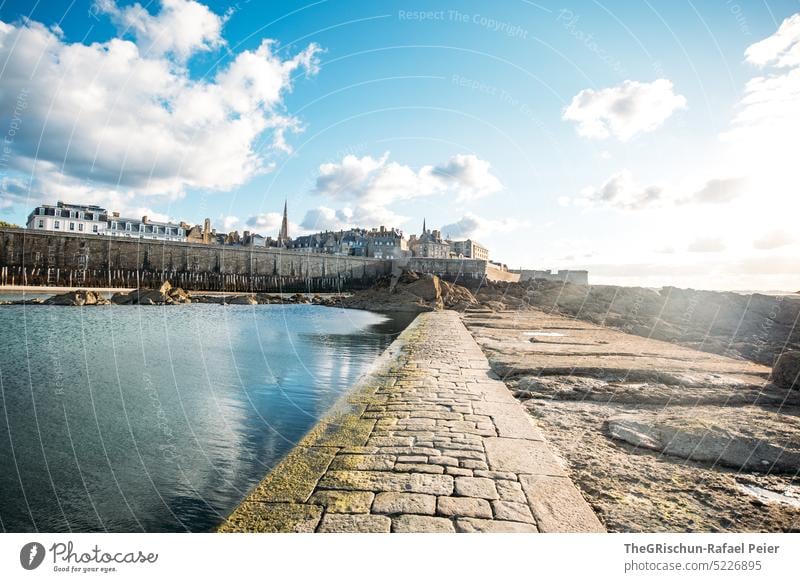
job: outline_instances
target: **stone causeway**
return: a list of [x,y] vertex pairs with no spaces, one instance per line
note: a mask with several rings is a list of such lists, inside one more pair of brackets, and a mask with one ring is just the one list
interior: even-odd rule
[[487,360],[456,312],[440,311],[420,314],[375,363],[372,369],[217,528],[220,532],[599,532],[606,531],[565,472],[562,462],[552,453],[537,426],[500,380],[491,371]]

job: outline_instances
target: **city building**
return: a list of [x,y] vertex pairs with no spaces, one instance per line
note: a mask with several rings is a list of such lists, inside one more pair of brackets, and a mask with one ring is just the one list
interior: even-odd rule
[[48,205],[44,204],[37,207],[29,214],[26,226],[32,230],[52,231],[81,234],[105,234],[108,224],[108,212],[100,206],[69,204],[60,201],[55,205]]
[[102,235],[175,241],[186,241],[186,231],[183,225],[166,222],[152,221],[146,215],[140,219],[120,217],[118,212],[108,213],[107,209],[94,205],[69,204],[58,200],[56,205],[39,205],[28,215],[27,228],[34,230],[80,234]]
[[108,221],[105,235],[132,238],[142,238],[180,242],[187,241],[186,231],[182,225],[168,222],[152,221],[146,215],[140,219],[120,217],[119,212],[113,212]]
[[470,239],[457,241],[447,241],[450,247],[450,252],[453,257],[454,258],[489,260],[489,253],[487,248],[476,242]]
[[423,220],[423,227],[422,234],[418,237],[412,234],[408,242],[408,247],[414,257],[427,258],[450,258],[450,246],[447,242],[442,240],[441,232],[437,230],[427,230],[425,220]]
[[405,257],[409,255],[408,243],[404,237],[402,232],[393,228],[388,229],[382,226],[378,229],[373,229],[366,233],[367,243],[367,256],[386,259],[397,259]]

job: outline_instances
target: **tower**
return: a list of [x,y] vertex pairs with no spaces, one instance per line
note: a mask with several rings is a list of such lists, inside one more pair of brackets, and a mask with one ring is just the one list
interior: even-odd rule
[[285,200],[283,215],[281,226],[278,236],[278,244],[283,245],[289,240],[288,229],[287,202],[286,200]]
[[425,234],[426,232],[426,221],[424,217],[423,221],[423,225],[422,234]]

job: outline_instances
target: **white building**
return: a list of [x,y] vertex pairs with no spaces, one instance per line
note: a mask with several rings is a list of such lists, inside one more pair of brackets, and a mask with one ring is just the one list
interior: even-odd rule
[[152,221],[145,216],[140,219],[122,218],[117,211],[109,215],[107,210],[98,206],[69,204],[60,201],[55,205],[40,205],[31,212],[27,222],[27,228],[32,230],[78,234],[106,235],[133,238],[142,238],[182,242],[186,241],[186,229],[180,224]]
[[114,212],[108,220],[107,228],[105,234],[112,236],[134,238],[140,238],[181,242],[186,242],[186,231],[180,224],[152,221],[145,215],[140,219],[126,218],[120,217],[118,212]]
[[36,230],[53,231],[80,234],[104,234],[108,225],[108,218],[107,211],[99,206],[66,204],[60,201],[55,205],[40,205],[29,214],[27,224],[27,229]]

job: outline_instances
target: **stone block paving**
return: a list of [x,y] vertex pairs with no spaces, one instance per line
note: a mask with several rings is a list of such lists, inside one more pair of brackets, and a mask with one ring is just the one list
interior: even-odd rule
[[218,531],[341,532],[598,532],[605,530],[548,447],[536,425],[503,384],[490,371],[488,361],[455,312],[441,311],[421,314],[390,347],[379,367],[346,397],[347,409],[323,420],[219,527]]

